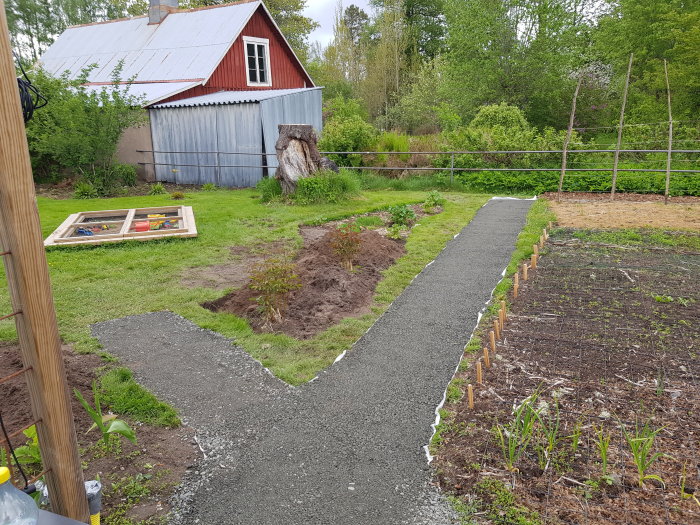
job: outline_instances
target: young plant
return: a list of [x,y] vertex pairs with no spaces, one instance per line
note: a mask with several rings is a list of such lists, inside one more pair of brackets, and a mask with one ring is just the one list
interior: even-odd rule
[[185,198],[186,197],[185,193],[178,191],[176,191],[171,193],[171,199],[176,200],[181,200]]
[[361,244],[360,229],[355,222],[350,222],[340,226],[331,233],[331,247],[345,269],[349,271],[353,271],[353,260],[361,250]]
[[683,463],[683,468],[680,480],[680,492],[682,500],[691,499],[700,507],[700,501],[693,491],[686,491],[686,472],[687,462]]
[[201,188],[202,191],[211,192],[211,191],[215,191],[219,188],[213,183],[205,183]]
[[665,485],[660,476],[652,474],[647,474],[648,470],[655,461],[666,454],[661,453],[651,453],[656,436],[664,427],[654,429],[650,424],[650,419],[641,428],[638,422],[636,422],[634,432],[628,432],[623,423],[621,426],[626,441],[631,451],[636,466],[638,471],[638,478],[639,486],[643,487],[645,480],[650,479],[656,480]]
[[596,438],[594,438],[594,442],[600,454],[601,458],[601,472],[602,470],[601,478],[607,478],[608,456],[608,452],[611,436],[609,433],[606,434],[602,425],[599,429],[595,429]]
[[572,454],[575,456],[577,453],[580,441],[582,426],[583,421],[579,419],[575,424],[573,431],[573,433],[569,436],[572,440],[571,445]]
[[391,225],[387,230],[387,237],[394,240],[399,240],[403,237],[402,236],[401,234],[402,230],[401,226],[397,225]]
[[391,222],[393,225],[397,225],[407,227],[411,225],[415,221],[416,217],[415,212],[407,205],[396,205],[387,209],[390,214]]
[[433,210],[437,207],[442,206],[446,203],[446,199],[436,190],[432,190],[434,191],[429,192],[424,203],[422,205],[424,211],[429,212]]
[[90,415],[94,423],[88,430],[88,432],[96,428],[100,430],[105,445],[109,445],[109,439],[112,434],[118,434],[123,436],[132,442],[136,444],[136,437],[135,433],[126,422],[117,418],[116,414],[102,414],[102,410],[99,393],[96,381],[93,381],[92,386],[94,402],[94,408],[87,402],[79,391],[74,388],[74,394],[88,414]]
[[540,467],[546,472],[550,464],[557,444],[559,440],[560,417],[558,403],[555,402],[555,411],[554,415],[546,415],[541,411],[536,411],[535,414],[540,423],[540,431],[544,439],[543,444],[541,448],[543,457],[540,461]]
[[265,319],[264,328],[270,328],[272,323],[281,321],[287,306],[288,297],[291,291],[301,288],[300,279],[296,273],[294,263],[278,258],[271,258],[257,265],[252,273],[250,287],[261,294],[254,299],[258,304],[259,308]]
[[19,463],[23,465],[40,465],[42,461],[41,456],[36,427],[37,426],[33,425],[22,432],[27,439],[26,444],[15,448],[15,455]]
[[519,406],[515,408],[513,420],[506,425],[497,425],[496,430],[504,459],[506,469],[512,472],[517,470],[515,465],[525,451],[533,436],[535,424],[538,418],[538,414],[534,406],[538,393],[536,393],[525,399]]
[[153,196],[167,193],[167,191],[164,186],[161,182],[157,182],[150,186],[149,195]]

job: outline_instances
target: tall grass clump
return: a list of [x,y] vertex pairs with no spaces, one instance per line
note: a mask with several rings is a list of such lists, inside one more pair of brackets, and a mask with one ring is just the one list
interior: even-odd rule
[[268,177],[260,180],[256,186],[256,188],[261,194],[261,198],[262,202],[270,202],[282,196],[282,190],[280,182],[276,178]]
[[325,170],[312,177],[303,178],[298,180],[296,191],[291,197],[294,202],[304,205],[309,204],[332,203],[337,203],[350,198],[360,193],[360,181],[352,174],[346,170],[342,170],[338,173]]

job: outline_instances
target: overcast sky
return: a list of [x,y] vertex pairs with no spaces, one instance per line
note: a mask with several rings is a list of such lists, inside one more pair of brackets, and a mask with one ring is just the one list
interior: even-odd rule
[[[310,42],[319,41],[324,46],[328,44],[331,40],[333,35],[333,23],[338,0],[307,0],[306,8],[304,12],[306,16],[316,21],[320,24],[320,28],[310,34]],[[368,0],[343,0],[343,8],[353,4],[361,8],[370,14],[369,4]]]

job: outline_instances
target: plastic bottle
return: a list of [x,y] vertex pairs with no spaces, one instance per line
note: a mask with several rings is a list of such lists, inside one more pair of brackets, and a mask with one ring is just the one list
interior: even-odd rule
[[39,511],[33,499],[28,495],[14,487],[10,481],[10,473],[8,467],[0,467],[0,525],[37,525]]

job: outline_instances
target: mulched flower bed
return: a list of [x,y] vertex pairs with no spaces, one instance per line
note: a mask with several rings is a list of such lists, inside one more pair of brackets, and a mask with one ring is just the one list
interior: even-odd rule
[[[509,509],[483,489],[497,479],[512,491],[518,504],[539,514],[539,519],[520,523],[585,524],[700,524],[700,506],[692,497],[700,497],[700,286],[697,281],[700,254],[667,247],[663,250],[601,246],[578,246],[559,243],[550,246],[528,281],[521,284],[519,297],[515,299],[491,368],[485,370],[485,385],[475,385],[475,409],[469,410],[465,399],[446,405],[447,415],[434,462],[438,485],[483,510],[475,518],[477,523],[511,523]],[[514,420],[513,409],[538,390],[540,394],[534,403],[545,421],[555,422],[557,404],[560,421],[557,443],[548,463],[537,459],[545,442],[543,432],[535,431],[513,472],[506,470],[497,428]],[[649,478],[642,487],[622,427],[629,433],[648,421],[653,429],[660,429],[650,453],[663,453],[646,472],[660,477],[664,483]],[[601,428],[610,435],[608,477],[604,478],[596,437]],[[456,377],[474,384],[474,364]]]

